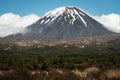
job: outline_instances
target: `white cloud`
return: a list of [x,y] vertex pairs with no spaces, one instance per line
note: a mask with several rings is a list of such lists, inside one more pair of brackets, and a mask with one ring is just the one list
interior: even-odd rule
[[14,34],[20,32],[22,32],[26,26],[27,26],[37,21],[40,17],[34,14],[32,14],[25,16],[22,17],[19,15],[11,13],[7,13],[0,16],[0,37],[2,37],[10,34]]
[[113,13],[111,14],[99,16],[93,16],[93,17],[104,25],[105,25],[106,28],[114,32],[119,33],[120,33],[120,15],[119,14],[115,14]]

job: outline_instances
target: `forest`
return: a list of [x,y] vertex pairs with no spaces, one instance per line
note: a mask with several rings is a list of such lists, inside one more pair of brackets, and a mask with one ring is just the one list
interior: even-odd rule
[[[16,45],[1,44],[0,47],[0,70],[3,71],[13,70],[17,70],[22,71],[20,70],[29,71],[50,71],[58,69],[70,71],[73,70],[78,70],[82,71],[88,68],[96,68],[101,70],[99,71],[115,70],[120,69],[120,46],[118,45],[114,45],[110,44],[104,45],[102,44],[98,46],[99,45],[89,45],[84,48],[82,48],[76,47],[72,45],[68,45],[67,47],[63,47],[63,45],[49,46],[48,45],[41,47],[39,47],[35,45],[28,47],[20,47]],[[5,80],[3,79],[2,79],[0,80]],[[63,79],[62,79],[60,80],[65,80]],[[53,80],[55,80],[54,78]]]

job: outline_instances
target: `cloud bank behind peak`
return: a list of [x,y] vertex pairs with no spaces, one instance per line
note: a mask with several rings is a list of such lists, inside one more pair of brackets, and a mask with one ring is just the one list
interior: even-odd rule
[[99,16],[93,16],[96,20],[103,24],[108,30],[118,33],[120,33],[120,15],[119,14],[111,13],[111,14]]
[[38,20],[40,17],[34,14],[30,14],[26,16],[23,16],[23,17],[19,15],[11,13],[7,13],[0,16],[0,37],[2,37],[12,34],[18,33],[23,31],[26,26],[30,25]]

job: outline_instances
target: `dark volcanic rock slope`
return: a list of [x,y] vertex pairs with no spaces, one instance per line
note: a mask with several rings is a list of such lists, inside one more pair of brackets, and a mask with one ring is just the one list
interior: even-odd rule
[[[21,39],[29,40],[33,40],[48,41],[62,40],[75,39],[82,37],[98,36],[103,35],[110,34],[111,32],[104,28],[104,26],[86,14],[82,11],[75,7],[61,7],[59,8],[58,8],[54,10],[50,11],[47,13],[41,18],[35,23],[31,25],[26,28],[26,33],[23,33],[25,34],[21,36]],[[13,39],[15,39],[17,37],[18,40],[20,38],[16,36],[18,35],[16,34]],[[20,37],[20,34],[19,35]]]

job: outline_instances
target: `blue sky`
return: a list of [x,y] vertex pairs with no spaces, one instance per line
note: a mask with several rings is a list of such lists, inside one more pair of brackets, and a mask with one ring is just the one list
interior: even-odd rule
[[11,13],[18,14],[22,16],[24,16],[30,14],[35,14],[40,16],[45,15],[43,14],[50,10],[61,6],[69,6],[67,5],[75,6],[81,8],[85,11],[93,15],[97,15],[108,14],[113,13],[120,14],[120,0],[0,0],[0,15],[7,13]]

